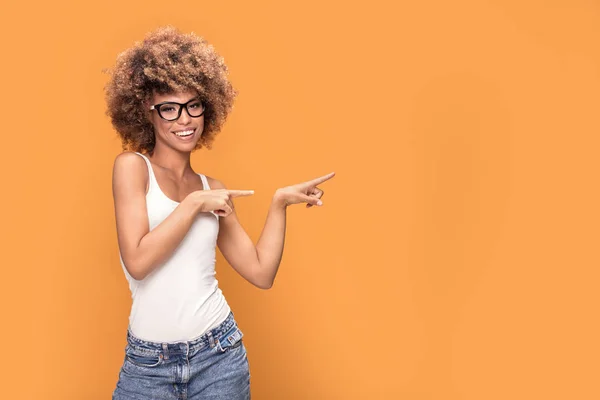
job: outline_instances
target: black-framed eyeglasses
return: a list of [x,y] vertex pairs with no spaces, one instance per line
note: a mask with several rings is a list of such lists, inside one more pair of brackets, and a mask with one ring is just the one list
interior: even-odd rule
[[200,99],[194,98],[185,103],[169,102],[164,102],[150,106],[150,110],[156,110],[161,118],[168,121],[173,121],[178,120],[184,107],[190,117],[197,118],[203,115],[205,110],[204,105]]

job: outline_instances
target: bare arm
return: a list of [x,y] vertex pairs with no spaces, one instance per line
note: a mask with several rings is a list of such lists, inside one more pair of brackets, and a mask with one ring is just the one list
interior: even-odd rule
[[[263,232],[256,247],[238,220],[234,206],[232,212],[226,217],[220,218],[220,224],[217,244],[226,261],[244,278],[256,287],[263,289],[268,289],[272,287],[282,256],[285,233],[286,213],[286,208],[284,204],[279,204],[274,202],[269,211]],[[225,189],[224,185],[216,179],[211,179],[210,187]]]
[[124,264],[128,272],[134,279],[141,280],[149,274],[162,262],[169,257],[181,242],[189,230],[202,204],[191,196],[186,197],[167,218],[150,232],[149,227],[145,197],[148,178],[147,165],[141,157],[133,153],[125,152],[116,157],[113,170],[113,193],[116,219],[118,242]]
[[[263,231],[256,247],[238,220],[235,209],[227,217],[219,218],[219,234],[217,241],[219,249],[231,267],[239,273],[242,277],[255,286],[262,289],[270,289],[275,279],[283,251],[283,244],[285,236],[285,227],[286,213],[285,206],[272,204]],[[212,179],[211,188],[226,188],[223,184],[216,179]]]
[[271,287],[278,271],[284,248],[286,225],[286,216],[287,204],[280,198],[277,191],[272,200],[263,229],[256,246],[258,257],[260,261],[260,268],[257,273],[259,279],[268,283],[268,286]]
[[[233,212],[224,218],[220,218],[220,227],[217,243],[221,252],[227,261],[241,276],[254,285],[263,289],[268,289],[272,287],[281,262],[284,247],[286,224],[286,210],[288,205],[306,201],[310,205],[316,205],[324,192],[311,188],[311,195],[303,194],[295,187],[288,187],[276,191],[271,204],[263,230],[255,247],[253,243],[239,222],[233,206]],[[220,181],[212,179],[211,187],[226,188]]]

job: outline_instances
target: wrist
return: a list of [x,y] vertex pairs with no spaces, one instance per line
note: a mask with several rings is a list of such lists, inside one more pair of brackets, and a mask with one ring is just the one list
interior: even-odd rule
[[285,198],[285,196],[279,189],[274,193],[272,204],[277,207],[282,208],[287,208],[288,204]]
[[183,203],[187,203],[193,209],[194,213],[198,213],[202,211],[202,207],[204,202],[200,195],[199,197],[196,192],[193,192],[186,196],[182,202]]

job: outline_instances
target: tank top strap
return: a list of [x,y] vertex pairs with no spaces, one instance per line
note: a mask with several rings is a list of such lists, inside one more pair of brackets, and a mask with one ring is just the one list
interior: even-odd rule
[[146,156],[141,153],[137,152],[133,153],[137,154],[142,157],[145,161],[148,168],[149,182],[149,187],[148,191],[149,193],[152,188],[152,186],[157,185],[158,185],[156,181],[150,161]]
[[207,180],[206,176],[202,174],[198,173],[198,174],[201,178],[203,185],[204,190],[210,190],[210,187]]
[[[200,173],[197,173],[201,178],[203,185],[203,190],[211,190],[207,180],[206,176]],[[217,222],[220,218],[220,216],[213,211],[210,211],[210,213],[214,215],[217,219]]]

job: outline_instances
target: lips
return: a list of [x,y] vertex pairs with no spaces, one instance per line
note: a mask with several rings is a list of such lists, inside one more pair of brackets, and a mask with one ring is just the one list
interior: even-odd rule
[[175,131],[171,132],[177,136],[177,137],[182,138],[187,138],[193,136],[196,130],[196,128],[190,128],[192,129],[188,129]]

